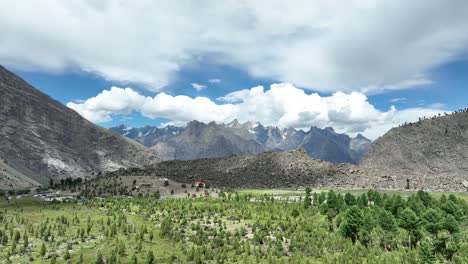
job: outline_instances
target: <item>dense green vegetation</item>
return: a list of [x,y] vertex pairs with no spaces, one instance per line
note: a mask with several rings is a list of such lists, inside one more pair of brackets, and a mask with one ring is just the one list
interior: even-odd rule
[[307,188],[307,194],[298,200],[278,199],[266,194],[253,195],[228,192],[220,194],[220,198],[174,199],[159,200],[152,198],[124,199],[94,199],[85,201],[66,203],[43,202],[38,199],[26,198],[0,203],[0,260],[13,263],[271,263],[431,263],[439,262],[468,263],[468,205],[464,200],[452,195],[435,198],[427,193],[420,192],[407,198],[395,194],[389,195],[371,191],[357,195],[343,194],[332,191],[316,193]]

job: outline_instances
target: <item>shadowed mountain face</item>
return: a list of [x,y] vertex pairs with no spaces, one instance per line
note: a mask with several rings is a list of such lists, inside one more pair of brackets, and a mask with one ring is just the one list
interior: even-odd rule
[[118,134],[97,126],[83,118],[79,114],[39,91],[14,74],[0,66],[0,159],[5,160],[12,169],[41,183],[48,183],[50,178],[55,180],[68,177],[91,177],[100,172],[115,170],[124,167],[130,167],[146,165],[156,160],[154,156],[141,145]]
[[300,148],[304,148],[310,157],[337,163],[357,163],[367,150],[371,141],[360,135],[352,139],[348,135],[335,133],[332,128],[321,129],[313,126],[308,132],[291,128],[282,129],[270,126],[266,127],[257,122],[247,122],[242,124],[235,120],[227,124],[217,124],[213,122],[207,124],[193,120],[185,127],[179,127],[169,126],[162,128],[148,126],[140,128],[133,128],[123,125],[110,129],[137,141],[154,150],[155,154],[163,160],[189,160],[203,158],[212,158],[223,157],[238,154],[256,154],[267,151],[287,151]]

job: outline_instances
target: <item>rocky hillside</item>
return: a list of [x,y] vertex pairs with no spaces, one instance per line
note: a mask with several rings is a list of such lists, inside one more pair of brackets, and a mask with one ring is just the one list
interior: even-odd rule
[[141,169],[136,169],[120,170],[109,174],[106,176],[120,176],[124,175],[139,176],[149,176],[167,178],[177,182],[190,183],[197,181],[203,181],[215,187],[246,188],[278,188],[304,186],[328,186],[337,177],[346,177],[348,171],[355,166],[348,164],[335,164],[317,160],[310,158],[303,148],[289,152],[268,152],[255,155],[237,155],[225,158],[204,159],[181,161],[166,161]]
[[0,159],[0,190],[26,189],[28,189],[40,186],[40,183],[37,182],[28,177],[12,168],[5,160]]
[[140,128],[132,128],[124,125],[112,128],[112,130],[137,141],[153,149],[156,155],[164,160],[189,160],[194,159],[224,157],[237,154],[255,154],[270,151],[287,151],[302,148],[313,158],[337,163],[358,163],[370,144],[370,140],[360,135],[354,138],[344,134],[338,134],[331,128],[322,129],[312,126],[309,131],[297,130],[293,128],[281,128],[270,126],[264,126],[257,122],[240,123],[235,120],[227,124],[217,124],[213,122],[206,124],[202,122],[192,121],[185,127],[179,127],[169,126],[162,128],[147,126]]
[[363,159],[360,166],[369,177],[365,180],[379,187],[400,187],[406,185],[406,179],[410,180],[410,188],[421,188],[455,190],[467,190],[462,184],[463,180],[468,180],[468,112],[464,110],[448,115],[444,115],[437,117],[425,118],[417,122],[394,128],[378,139],[372,144],[368,152]]
[[48,184],[49,179],[57,179],[69,177],[92,177],[100,172],[116,170],[122,167],[137,167],[148,164],[154,161],[155,157],[141,145],[118,134],[97,126],[83,118],[77,113],[39,91],[11,72],[0,66],[0,159],[5,160],[12,169],[38,182]]

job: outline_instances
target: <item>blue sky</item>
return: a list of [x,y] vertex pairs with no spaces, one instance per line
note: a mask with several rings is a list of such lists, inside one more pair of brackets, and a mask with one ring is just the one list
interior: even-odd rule
[[63,103],[91,121],[106,127],[124,123],[132,126],[176,124],[182,125],[192,120],[226,122],[236,118],[242,121],[259,121],[267,125],[301,128],[333,126],[338,132],[354,135],[360,133],[374,139],[400,123],[416,120],[421,117],[466,107],[468,76],[468,1],[459,1],[449,4],[445,1],[393,1],[355,0],[339,3],[332,1],[216,1],[202,0],[183,4],[177,1],[67,1],[53,0],[29,3],[6,0],[0,12],[0,64],[10,69],[42,91]]
[[[368,95],[368,101],[381,111],[387,111],[392,105],[400,109],[419,107],[429,107],[435,105],[443,110],[450,111],[468,106],[467,100],[468,96],[468,61],[458,61],[443,65],[431,71],[432,84],[405,90],[389,91]],[[217,65],[208,63],[181,70],[174,81],[162,90],[167,93],[173,95],[183,94],[192,97],[200,96],[207,97],[213,100],[231,92],[260,85],[267,87],[271,84],[281,81],[252,78],[247,72],[225,65]],[[45,93],[64,104],[73,101],[85,100],[96,95],[102,91],[113,86],[126,87],[132,87],[140,93],[149,96],[155,93],[146,90],[143,85],[137,83],[109,81],[95,74],[76,70],[54,73],[38,71],[25,71],[13,69],[14,72]],[[121,124],[126,124],[136,127],[147,125],[159,125],[170,120],[165,118],[158,118],[154,119],[145,117],[137,113],[129,115],[116,115],[111,122],[100,122],[99,124],[105,127],[109,127]],[[191,83],[199,83],[207,86],[204,90],[198,91],[192,88]],[[219,79],[220,83],[209,83],[210,79]],[[331,94],[320,92],[323,97]],[[311,90],[306,93],[316,92]]]

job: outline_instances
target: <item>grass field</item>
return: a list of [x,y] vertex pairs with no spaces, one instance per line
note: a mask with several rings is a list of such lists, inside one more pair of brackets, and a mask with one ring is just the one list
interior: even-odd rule
[[[248,189],[222,193],[218,198],[172,199],[159,200],[148,198],[124,199],[95,199],[64,203],[46,202],[38,198],[27,197],[0,202],[0,263],[243,263],[419,263],[426,258],[441,262],[464,263],[468,262],[468,208],[465,194],[458,194],[395,192],[378,192],[359,190],[318,190],[306,197],[305,190],[287,189]],[[289,197],[301,197],[301,200],[284,200]]]
[[[130,238],[125,234],[118,234],[110,239],[105,236],[105,232],[93,226],[83,240],[77,236],[78,231],[87,227],[88,219],[95,223],[109,220],[109,212],[103,208],[98,208],[77,203],[63,203],[57,204],[42,201],[36,198],[26,197],[21,199],[13,200],[9,203],[5,201],[0,202],[0,208],[5,212],[1,214],[4,219],[13,220],[13,232],[19,231],[20,235],[24,240],[24,230],[28,230],[31,226],[40,227],[46,223],[52,223],[51,229],[55,229],[61,226],[66,230],[57,230],[56,234],[52,231],[52,235],[47,238],[41,235],[34,237],[29,234],[29,245],[27,249],[23,249],[23,245],[18,243],[17,254],[10,254],[11,263],[51,263],[53,256],[57,256],[56,263],[66,263],[63,257],[68,247],[72,263],[77,263],[82,254],[83,263],[93,263],[99,250],[105,256],[110,256],[118,241],[126,241]],[[134,254],[140,259],[144,259],[145,248],[152,248],[156,256],[165,256],[167,252],[175,252],[169,240],[162,239],[155,233],[154,240],[150,242],[143,241],[141,253]],[[127,224],[137,229],[141,228],[146,222],[141,216],[131,214],[126,217]],[[8,259],[8,247],[0,246],[0,259]],[[46,246],[46,253],[44,257],[40,256],[40,248],[43,242]],[[64,217],[69,219],[69,223],[56,224]],[[128,263],[129,259],[124,256],[120,259],[122,263]],[[6,245],[12,246],[11,240]],[[10,228],[4,228],[5,233]],[[158,260],[164,261],[165,257]]]

